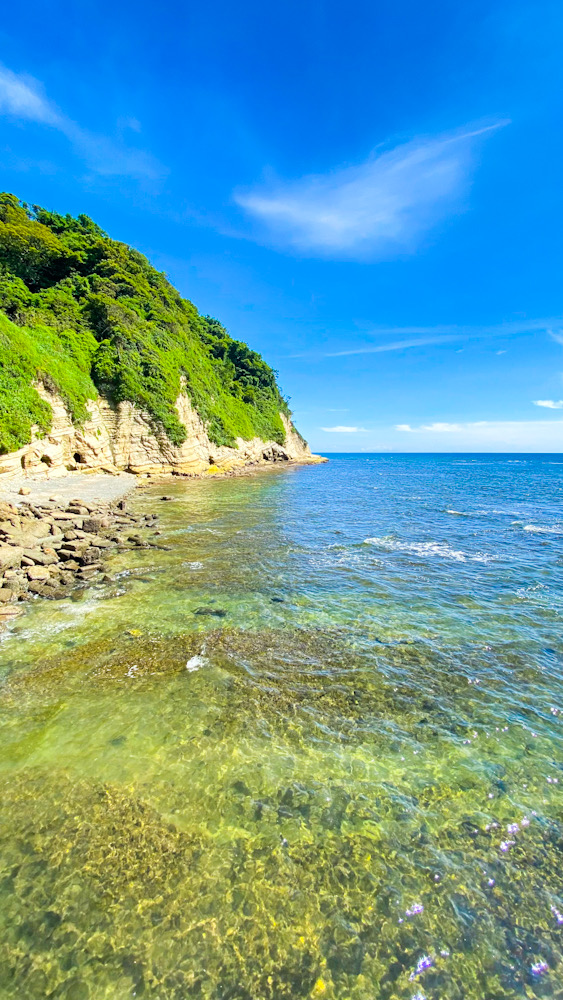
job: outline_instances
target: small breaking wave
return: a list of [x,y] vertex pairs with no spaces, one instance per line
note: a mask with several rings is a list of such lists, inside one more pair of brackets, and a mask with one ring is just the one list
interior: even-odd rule
[[523,530],[527,532],[534,533],[545,533],[563,535],[563,528],[559,526],[539,526],[532,524],[522,526]]
[[445,543],[436,541],[418,542],[406,542],[395,539],[390,536],[366,538],[364,544],[373,545],[388,551],[396,551],[408,553],[422,557],[434,557],[443,558],[458,562],[473,561],[487,563],[496,557],[483,553],[468,554],[460,550],[456,550]]
[[463,512],[453,509],[447,509],[446,511],[447,513],[452,515],[468,517],[471,516],[468,512]]

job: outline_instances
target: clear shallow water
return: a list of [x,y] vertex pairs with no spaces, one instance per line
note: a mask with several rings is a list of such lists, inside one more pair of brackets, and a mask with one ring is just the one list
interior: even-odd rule
[[[558,456],[335,456],[329,464],[224,481],[166,484],[175,501],[158,505],[168,551],[146,550],[112,558],[115,583],[89,590],[79,602],[38,602],[1,637],[0,856],[0,997],[129,998],[291,998],[472,1000],[562,996],[563,872],[563,744],[563,460]],[[138,510],[153,509],[162,489],[152,487],[133,501]],[[224,610],[224,618],[193,615],[201,606]]]

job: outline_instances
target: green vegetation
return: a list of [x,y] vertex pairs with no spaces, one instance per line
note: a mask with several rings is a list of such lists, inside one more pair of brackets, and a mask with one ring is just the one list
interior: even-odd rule
[[86,402],[99,392],[115,404],[127,399],[149,413],[156,432],[163,432],[178,446],[187,435],[174,404],[183,386],[206,425],[210,439],[220,445],[233,445],[237,436],[247,440],[255,436],[283,443],[286,436],[279,412],[290,413],[277,385],[276,374],[257,353],[233,338],[217,320],[200,315],[193,304],[180,296],[167,279],[137,251],[108,237],[87,215],[72,218],[20,203],[13,194],[0,194],[0,308],[5,315],[0,315],[0,453],[17,449],[30,441],[33,423],[46,433],[50,425],[50,408],[33,387],[36,380],[62,395],[74,420],[79,423],[87,417]]

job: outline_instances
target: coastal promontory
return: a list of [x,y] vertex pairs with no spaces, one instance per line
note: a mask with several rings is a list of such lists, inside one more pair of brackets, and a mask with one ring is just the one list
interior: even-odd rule
[[266,461],[313,461],[308,445],[293,426],[289,407],[277,384],[276,374],[258,353],[232,337],[218,320],[200,314],[140,252],[110,237],[85,214],[74,218],[23,203],[10,193],[0,194],[0,474],[58,474],[81,469],[116,471],[199,474],[211,469],[233,469]]

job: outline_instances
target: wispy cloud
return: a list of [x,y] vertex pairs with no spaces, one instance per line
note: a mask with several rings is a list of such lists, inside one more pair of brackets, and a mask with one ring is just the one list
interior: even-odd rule
[[0,66],[0,114],[22,121],[28,121],[55,129],[66,137],[76,152],[87,164],[89,168],[100,175],[109,176],[128,176],[138,179],[157,180],[168,172],[150,153],[127,146],[106,136],[96,134],[84,129],[62,112],[47,96],[40,82],[25,74],[17,74],[5,67]]
[[304,252],[336,257],[392,257],[402,253],[414,251],[424,234],[447,215],[458,210],[469,185],[474,166],[474,150],[477,139],[507,124],[504,120],[430,138],[418,138],[382,152],[376,151],[362,164],[345,167],[323,175],[310,175],[293,182],[276,182],[261,189],[235,192],[235,201],[263,227],[263,234],[268,241]]
[[[512,336],[520,334],[545,331],[554,336],[549,328],[554,322],[553,317],[543,319],[532,319],[491,325],[473,326],[464,326],[452,324],[445,324],[432,327],[416,326],[375,328],[370,333],[371,337],[391,336],[395,338],[382,344],[369,343],[336,351],[325,352],[324,357],[337,357],[394,351],[424,346],[457,342],[461,340]],[[499,350],[498,354],[506,353]],[[560,342],[563,343],[563,334]]]
[[550,329],[548,332],[553,340],[559,344],[563,346],[563,332],[559,331],[555,331]]
[[555,410],[563,409],[563,400],[556,401],[552,400],[534,400],[533,403],[537,406]]
[[346,426],[338,425],[340,426],[328,427],[322,427],[321,430],[325,432],[332,433],[363,433],[367,432],[367,429],[360,427],[350,426]]

